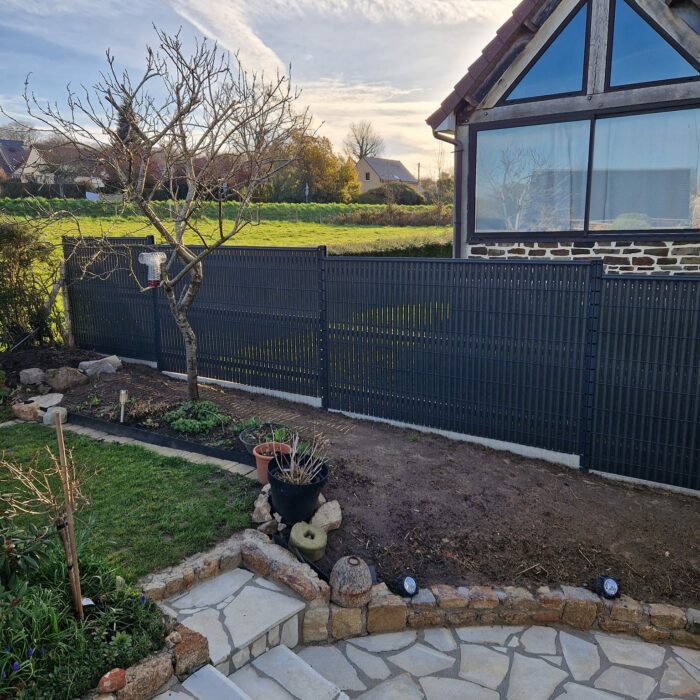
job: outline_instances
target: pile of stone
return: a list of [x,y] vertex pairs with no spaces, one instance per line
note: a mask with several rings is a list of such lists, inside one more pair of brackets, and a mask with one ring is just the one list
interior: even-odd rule
[[[271,535],[285,530],[287,526],[282,521],[281,516],[273,511],[270,495],[270,485],[266,483],[255,502],[252,517],[253,523],[257,525],[257,529],[267,535]],[[337,500],[327,501],[324,496],[320,493],[317,509],[308,524],[326,534],[339,528],[342,523],[342,514],[340,505]]]
[[127,669],[117,668],[104,675],[100,680],[96,692],[90,695],[91,700],[139,700],[152,697],[175,676],[179,680],[183,680],[209,662],[209,650],[207,637],[179,623],[170,633],[166,639],[166,649],[150,656]]
[[29,368],[20,371],[20,385],[29,393],[36,392],[36,394],[23,401],[13,404],[11,408],[14,414],[18,419],[29,422],[42,422],[47,425],[54,425],[56,413],[61,416],[61,422],[67,421],[67,410],[60,406],[66,392],[104,374],[115,374],[122,366],[121,360],[115,355],[96,360],[81,362],[77,368],[66,366],[54,369]]

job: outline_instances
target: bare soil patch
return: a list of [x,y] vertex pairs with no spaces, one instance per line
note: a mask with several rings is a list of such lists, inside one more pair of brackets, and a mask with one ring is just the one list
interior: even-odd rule
[[[236,419],[256,418],[287,424],[303,433],[317,429],[329,437],[334,468],[324,495],[341,501],[344,521],[341,529],[329,535],[329,551],[320,564],[328,569],[339,557],[353,552],[376,564],[380,577],[390,578],[405,572],[414,572],[422,586],[432,583],[518,585],[589,585],[598,574],[615,575],[624,592],[640,600],[698,606],[700,594],[700,499],[663,490],[622,484],[555,465],[440,437],[365,421],[261,395],[203,385],[201,398],[213,401]],[[131,396],[171,402],[186,399],[186,385],[143,366],[129,365],[119,373],[74,390],[65,399],[69,408],[84,405],[89,397],[99,396],[102,404],[115,403],[119,389],[127,388]]]

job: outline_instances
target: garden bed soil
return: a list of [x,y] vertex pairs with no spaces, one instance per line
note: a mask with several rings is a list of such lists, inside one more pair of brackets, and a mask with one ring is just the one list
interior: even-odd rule
[[[437,436],[359,420],[271,397],[211,386],[201,386],[201,398],[213,401],[232,416],[279,422],[305,433],[320,430],[330,441],[330,458],[335,467],[323,495],[340,501],[343,509],[343,527],[330,534],[326,557],[318,563],[328,570],[340,556],[355,553],[376,564],[380,578],[389,579],[407,571],[416,575],[421,586],[433,583],[515,585],[589,585],[598,574],[609,574],[619,579],[623,591],[637,599],[699,607],[700,591],[700,501],[697,497],[615,482],[564,467]],[[64,402],[71,410],[98,395],[102,404],[114,403],[120,389],[126,388],[131,396],[171,402],[187,399],[187,385],[144,366],[126,365],[122,371],[71,391]]]

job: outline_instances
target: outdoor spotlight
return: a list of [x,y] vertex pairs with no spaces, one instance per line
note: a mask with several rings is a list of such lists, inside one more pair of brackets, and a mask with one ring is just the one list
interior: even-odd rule
[[415,578],[409,575],[404,575],[397,577],[396,586],[402,595],[411,597],[417,594],[419,588]]
[[619,586],[616,580],[607,576],[600,576],[596,579],[595,586],[595,592],[607,599],[614,599],[620,595]]
[[119,398],[120,408],[120,423],[124,422],[125,407],[128,400],[128,390],[120,390]]

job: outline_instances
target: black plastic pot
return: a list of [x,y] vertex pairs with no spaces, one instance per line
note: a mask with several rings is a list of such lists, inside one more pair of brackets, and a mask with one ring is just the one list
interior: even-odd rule
[[[253,456],[253,450],[260,442],[256,434],[261,428],[264,428],[272,433],[275,431],[282,429],[289,430],[289,428],[281,424],[273,423],[264,423],[266,424],[244,429],[239,435],[239,440],[251,456]],[[268,442],[271,440],[263,440],[263,442]]]
[[[308,522],[317,508],[319,495],[328,480],[329,472],[328,464],[324,464],[313,483],[307,484],[291,484],[279,478],[279,473],[282,467],[277,459],[273,459],[269,464],[268,473],[268,478],[271,489],[271,497],[273,510],[281,516],[284,523],[291,526],[299,522]],[[285,455],[280,456],[283,460]]]

